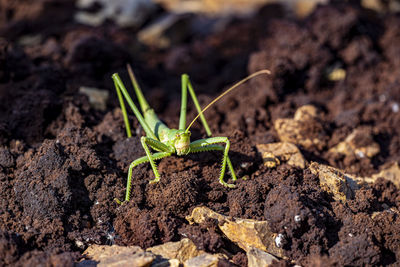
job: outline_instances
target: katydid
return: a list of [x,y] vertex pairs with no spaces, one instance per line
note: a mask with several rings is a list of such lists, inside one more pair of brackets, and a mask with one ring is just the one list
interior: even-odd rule
[[[270,74],[269,70],[263,70],[256,72],[240,81],[231,87],[215,99],[202,110],[198,101],[192,85],[187,74],[181,75],[181,89],[182,93],[179,125],[179,129],[170,129],[158,118],[155,112],[147,102],[140,88],[130,65],[127,65],[128,72],[142,112],[142,115],[134,103],[118,74],[112,74],[123,116],[128,138],[132,136],[123,96],[147,135],[141,137],[141,143],[145,151],[146,155],[135,160],[130,164],[128,172],[127,185],[125,197],[125,201],[130,201],[130,196],[133,168],[138,165],[149,161],[155,177],[150,183],[154,183],[160,181],[160,175],[156,166],[155,161],[175,154],[182,156],[191,153],[210,151],[223,151],[223,156],[222,165],[219,178],[219,182],[223,185],[232,188],[236,185],[224,182],[224,176],[227,165],[233,181],[237,180],[235,172],[228,154],[230,146],[230,142],[227,137],[212,137],[189,142],[191,134],[189,130],[192,125],[199,117],[205,129],[207,135],[211,136],[211,131],[203,114],[209,107],[226,94],[253,77],[262,74]],[[198,114],[186,129],[187,95],[188,90],[198,112]],[[150,151],[150,147],[157,152],[153,154]],[[217,145],[221,143],[225,144],[225,146]],[[117,198],[117,203],[122,203]]]

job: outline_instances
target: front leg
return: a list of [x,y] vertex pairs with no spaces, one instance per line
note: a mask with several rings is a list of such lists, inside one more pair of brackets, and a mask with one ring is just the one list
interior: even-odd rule
[[[202,139],[195,141],[190,144],[190,153],[210,151],[223,151],[223,158],[219,181],[224,186],[232,188],[236,186],[233,184],[229,184],[224,181],[224,177],[226,169],[227,164],[234,182],[237,178],[230,160],[228,154],[230,146],[230,140],[226,137],[211,137],[213,138]],[[217,143],[225,143],[225,148],[218,145],[214,145]]]
[[[126,190],[125,201],[129,201],[130,200],[131,186],[132,178],[133,168],[141,164],[145,163],[149,161],[149,158],[146,156],[134,160],[133,163],[132,161],[129,167],[128,174]],[[154,160],[158,160],[171,155],[171,153],[169,152],[159,152],[154,154],[150,157]],[[122,204],[122,203],[119,199],[115,199],[115,200],[118,204]]]
[[155,179],[151,180],[150,183],[158,182],[160,178],[160,176],[155,163],[152,155],[148,146],[148,145],[157,150],[169,153],[168,156],[172,154],[172,150],[166,145],[157,140],[147,137],[142,136],[144,137],[141,137],[141,143],[146,153],[146,155],[151,166],[153,170],[154,176],[155,174]]

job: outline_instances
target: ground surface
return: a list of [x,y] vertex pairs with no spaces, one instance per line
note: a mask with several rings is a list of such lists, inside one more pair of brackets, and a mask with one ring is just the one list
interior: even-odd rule
[[[188,38],[184,43],[164,51],[152,50],[138,44],[133,30],[122,30],[111,24],[96,28],[74,24],[64,11],[73,7],[62,3],[42,9],[8,6],[5,1],[3,10],[10,10],[2,20],[0,51],[0,264],[35,265],[40,264],[71,265],[89,244],[138,245],[145,248],[187,236],[201,249],[215,253],[227,247],[235,264],[246,265],[245,253],[222,236],[217,227],[190,226],[185,219],[194,207],[205,205],[225,215],[271,221],[272,230],[285,235],[284,250],[288,258],[301,265],[400,265],[400,217],[397,213],[383,212],[372,218],[374,212],[400,207],[400,191],[391,182],[381,179],[367,189],[358,190],[355,199],[345,204],[336,201],[319,187],[318,178],[307,169],[302,170],[283,164],[274,169],[264,167],[254,145],[279,141],[273,126],[275,119],[292,117],[297,107],[312,103],[321,115],[323,130],[322,145],[301,149],[307,160],[328,164],[354,174],[365,176],[378,172],[383,165],[400,160],[400,16],[380,17],[375,13],[351,6],[321,7],[302,22],[275,18],[277,7],[265,7],[252,19],[234,22],[222,32],[199,39]],[[221,158],[220,153],[202,153],[181,158],[171,157],[159,162],[161,181],[155,185],[147,182],[154,177],[148,164],[134,169],[131,201],[119,207],[112,199],[124,197],[127,170],[130,162],[145,154],[139,142],[142,132],[133,116],[133,138],[127,139],[111,78],[112,73],[119,72],[127,82],[125,65],[128,61],[132,64],[148,100],[167,124],[176,127],[178,123],[180,96],[180,73],[187,72],[190,76],[203,106],[230,84],[259,69],[268,68],[273,72],[270,78],[258,77],[226,97],[207,112],[206,116],[215,135],[229,137],[231,144],[230,157],[239,177],[247,176],[247,180],[239,179],[235,189],[224,188],[218,182]],[[372,129],[373,138],[379,145],[381,152],[372,158],[350,156],[334,157],[327,151],[360,126]],[[87,97],[77,92],[82,85],[110,90],[110,97],[105,112],[90,107]],[[326,78],[330,68],[338,66],[346,70],[346,79],[334,82]],[[192,140],[204,137],[204,132],[198,123],[193,129]],[[21,37],[27,34],[40,38],[21,46]],[[17,15],[27,11],[29,20],[21,20]],[[301,224],[293,221],[294,214],[301,214]],[[189,119],[195,116],[194,108],[189,109]],[[281,265],[290,264],[282,260]]]

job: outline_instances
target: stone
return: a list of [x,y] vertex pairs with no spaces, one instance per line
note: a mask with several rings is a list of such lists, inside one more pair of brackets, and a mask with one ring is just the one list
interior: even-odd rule
[[196,257],[206,252],[197,249],[196,245],[188,238],[185,238],[178,242],[170,242],[160,245],[149,248],[145,250],[166,259],[176,259],[183,264],[187,260],[191,258]]
[[217,267],[219,266],[219,262],[223,259],[220,255],[215,254],[215,255],[207,253],[204,253],[196,257],[186,260],[183,265],[185,267]]
[[332,194],[334,199],[338,201],[346,202],[348,200],[353,199],[355,195],[355,191],[359,189],[358,178],[351,175],[347,174],[340,170],[333,167],[322,164],[319,164],[313,161],[309,166],[310,171],[314,174],[318,176],[320,181],[320,185],[322,189]]
[[247,251],[248,267],[266,267],[271,265],[274,260],[279,261],[279,259],[272,255],[268,253],[257,248],[251,248]]
[[[125,27],[138,27],[157,10],[157,6],[150,0],[137,0],[133,1],[129,0],[115,0],[111,1],[105,0],[76,0],[76,6],[78,10],[75,15],[75,20],[80,23],[92,26],[99,26],[108,19],[114,21],[118,26]],[[94,5],[95,3],[100,4],[101,8],[95,12],[87,12],[86,9]]]
[[306,17],[314,11],[317,5],[327,4],[330,1],[326,0],[297,0],[295,1],[288,1],[284,4],[291,5],[293,5],[293,8],[297,17],[301,18],[305,18]]
[[181,263],[176,259],[171,259],[167,260],[162,260],[158,262],[156,261],[151,264],[151,267],[177,267],[181,266]]
[[106,90],[104,90],[96,88],[86,87],[82,86],[81,88],[80,86],[79,92],[87,96],[90,104],[92,108],[103,111],[107,110],[106,109],[106,104],[109,96],[109,92]]
[[317,108],[311,105],[304,105],[297,109],[294,115],[294,117],[293,119],[297,121],[309,121],[315,118],[318,118],[317,109]]
[[162,5],[166,9],[172,12],[177,13],[201,13],[205,14],[212,15],[226,16],[235,14],[238,15],[248,15],[253,13],[259,8],[266,3],[271,2],[271,0],[254,0],[250,1],[244,0],[196,0],[192,1],[172,0],[153,0]]
[[270,229],[268,221],[259,221],[248,219],[233,218],[219,214],[206,207],[196,207],[192,212],[192,214],[186,217],[190,224],[196,223],[200,224],[204,222],[208,219],[213,219],[218,221],[218,225],[220,229],[226,236],[230,240],[246,251],[250,250],[252,248],[257,248],[272,254],[278,257],[283,257],[283,250],[275,245],[275,238],[279,235]]
[[379,144],[374,141],[372,135],[371,129],[367,127],[361,127],[354,130],[351,134],[347,136],[345,140],[341,142],[334,147],[329,150],[330,153],[337,153],[347,155],[355,155],[360,158],[366,157],[371,158],[376,155],[380,152],[380,148]]
[[322,150],[325,147],[326,143],[327,136],[318,115],[317,109],[311,105],[306,105],[299,108],[295,113],[293,119],[287,118],[282,118],[275,120],[274,127],[279,137],[282,142],[287,142],[302,146],[307,149],[315,146],[318,150]]
[[270,168],[280,164],[280,162],[285,162],[289,165],[303,169],[305,168],[306,162],[303,156],[297,146],[291,143],[287,142],[277,142],[279,143],[261,144],[256,145],[257,149],[262,155],[264,161],[264,165]]
[[346,76],[346,71],[344,69],[340,68],[335,68],[329,72],[327,76],[328,80],[333,81],[337,81],[344,80]]
[[379,178],[383,178],[392,182],[396,187],[400,189],[400,168],[398,163],[394,162],[389,165],[381,170],[380,172],[371,176],[372,177],[367,177],[363,179],[364,181],[369,183],[373,183]]
[[264,0],[193,0],[189,1],[185,0],[154,0],[155,2],[160,4],[168,11],[176,13],[197,13],[206,14],[210,16],[226,17],[227,16],[248,16],[253,14],[263,6],[267,4],[274,4],[278,3],[282,5],[288,13],[293,14],[300,18],[304,18],[314,10],[318,4],[325,4],[329,2],[328,0],[290,0],[288,1]]
[[165,49],[177,43],[178,43],[186,37],[189,30],[188,30],[190,23],[191,17],[184,15],[179,15],[173,13],[167,14],[159,18],[153,22],[149,25],[140,30],[137,35],[138,40],[142,43],[152,47],[156,47],[160,49]]
[[75,265],[79,267],[88,266],[98,266],[96,267],[107,266],[117,267],[132,266],[143,267],[150,266],[156,257],[155,255],[149,252],[146,252],[137,246],[126,246],[128,247],[114,245],[110,246],[104,245],[92,245],[86,249],[83,254],[86,260],[80,262]]

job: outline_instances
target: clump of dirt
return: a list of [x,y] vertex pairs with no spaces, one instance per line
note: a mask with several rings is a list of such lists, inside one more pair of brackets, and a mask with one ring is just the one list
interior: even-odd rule
[[[371,175],[387,164],[400,161],[400,99],[398,92],[400,72],[399,53],[400,19],[393,15],[383,17],[354,5],[322,6],[302,22],[268,16],[274,8],[267,6],[251,19],[233,22],[226,30],[200,39],[190,39],[178,47],[165,51],[154,51],[137,44],[135,30],[119,28],[110,23],[96,28],[77,25],[62,16],[46,31],[39,31],[39,26],[52,21],[45,8],[36,8],[28,18],[19,23],[24,4],[7,7],[11,15],[2,18],[5,24],[0,30],[7,39],[0,41],[0,102],[0,129],[0,265],[31,265],[48,264],[68,266],[80,257],[83,250],[91,244],[139,245],[143,248],[188,237],[201,249],[211,253],[228,252],[234,265],[247,265],[245,252],[226,238],[212,219],[201,225],[189,225],[185,218],[196,207],[202,205],[229,216],[270,221],[271,229],[280,235],[280,246],[288,259],[302,265],[322,264],[341,265],[397,265],[400,260],[400,191],[393,183],[380,179],[369,187],[358,190],[354,198],[346,203],[338,202],[320,187],[318,178],[309,171],[284,164],[272,169],[266,168],[254,145],[280,141],[273,122],[281,118],[292,118],[299,107],[309,104],[316,106],[324,140],[321,146],[299,146],[306,160],[328,164],[359,176]],[[143,91],[162,119],[172,127],[178,124],[180,97],[179,73],[189,73],[202,106],[207,103],[225,87],[249,73],[265,68],[271,69],[272,76],[259,76],[222,99],[205,113],[214,135],[228,137],[231,142],[229,155],[238,177],[235,189],[224,188],[218,181],[222,157],[220,151],[165,158],[157,164],[162,178],[158,183],[148,184],[155,177],[148,163],[134,167],[130,201],[118,206],[113,198],[124,200],[129,163],[145,154],[139,140],[143,132],[136,119],[130,115],[134,137],[127,139],[123,120],[110,75],[118,70],[125,82],[129,80],[124,67],[126,62],[132,62]],[[379,145],[379,153],[371,157],[333,154],[328,152],[355,130],[369,128],[369,137]],[[94,110],[86,96],[79,94],[80,85],[110,90],[106,111]],[[27,33],[40,35],[40,40],[27,45],[17,41]],[[204,130],[197,124],[191,128],[193,141],[205,137]],[[189,107],[188,122],[196,115],[195,108]],[[310,125],[303,134],[315,133]],[[281,259],[278,264],[289,265],[289,261]],[[50,5],[45,1],[40,1],[39,7]],[[338,69],[342,76],[331,75]],[[225,181],[232,182],[227,171]],[[37,22],[28,27],[27,21]]]

